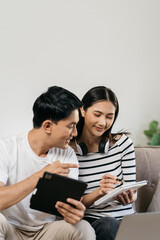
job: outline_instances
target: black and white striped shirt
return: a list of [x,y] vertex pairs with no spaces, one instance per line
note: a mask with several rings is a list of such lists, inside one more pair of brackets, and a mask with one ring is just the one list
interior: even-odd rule
[[[86,156],[77,155],[79,162],[80,167],[79,172],[79,179],[83,181],[89,183],[85,194],[89,193],[93,191],[99,187],[101,178],[104,174],[109,173],[116,176],[120,179],[122,179],[127,183],[136,182],[136,170],[135,155],[133,143],[130,138],[123,134],[119,140],[111,147],[107,153],[90,153]],[[114,200],[106,205],[95,206],[91,206],[86,210],[85,217],[98,218],[108,216],[114,217],[117,219],[122,219],[122,216],[135,213],[134,208],[133,210],[132,204],[124,205],[119,204],[117,201]]]

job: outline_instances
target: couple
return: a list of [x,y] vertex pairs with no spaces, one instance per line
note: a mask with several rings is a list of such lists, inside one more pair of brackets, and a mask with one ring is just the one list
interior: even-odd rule
[[[5,239],[9,240],[20,239],[76,239],[96,240],[94,228],[98,239],[114,239],[121,219],[124,215],[134,213],[131,203],[136,200],[136,193],[132,191],[118,195],[109,205],[96,207],[93,206],[94,201],[105,195],[119,183],[116,178],[123,179],[127,182],[133,182],[136,180],[134,151],[133,144],[129,138],[124,134],[111,134],[112,127],[118,115],[119,108],[117,99],[114,93],[109,89],[105,87],[97,87],[93,88],[86,93],[81,102],[75,95],[67,90],[60,87],[55,86],[49,88],[47,92],[38,97],[33,106],[33,129],[26,134],[19,136],[4,139],[0,141],[0,240]],[[45,171],[55,173],[73,178],[78,178],[78,165],[77,156],[79,161],[79,178],[89,184],[86,193],[83,197],[82,202],[72,199],[68,199],[68,203],[57,202],[56,207],[63,217],[63,220],[57,220],[55,216],[34,210],[29,208],[29,203],[31,195],[39,179]],[[79,122],[79,108],[81,113]],[[85,216],[83,221],[84,211]]]

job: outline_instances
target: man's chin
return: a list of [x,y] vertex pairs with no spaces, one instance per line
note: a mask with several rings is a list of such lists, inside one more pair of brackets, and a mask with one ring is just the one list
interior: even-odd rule
[[62,145],[58,145],[52,147],[63,149],[66,149],[67,148],[69,144],[66,144]]
[[69,144],[67,143],[62,146],[58,148],[66,149],[67,148]]
[[68,144],[63,147],[61,148],[63,149],[67,149],[68,148]]

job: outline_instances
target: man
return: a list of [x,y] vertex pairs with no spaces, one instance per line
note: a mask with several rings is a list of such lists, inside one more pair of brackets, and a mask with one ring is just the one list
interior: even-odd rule
[[54,86],[49,88],[47,92],[38,97],[33,106],[33,129],[27,134],[4,139],[0,141],[0,226],[0,240],[5,239],[9,240],[26,239],[39,239],[56,240],[71,239],[75,240],[86,239],[95,239],[94,231],[86,221],[82,220],[85,209],[84,205],[79,201],[72,199],[68,199],[68,202],[75,206],[73,207],[69,204],[57,202],[56,207],[65,220],[56,220],[56,216],[34,210],[29,207],[32,193],[35,188],[38,181],[45,171],[75,178],[78,178],[78,163],[74,151],[68,145],[71,139],[77,135],[76,125],[79,119],[79,108],[81,104],[80,100],[72,93],[60,87]]

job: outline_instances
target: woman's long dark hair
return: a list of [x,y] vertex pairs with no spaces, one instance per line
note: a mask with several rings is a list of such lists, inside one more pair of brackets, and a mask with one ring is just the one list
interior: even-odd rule
[[[104,86],[98,86],[92,88],[86,93],[82,99],[83,109],[86,110],[94,104],[99,101],[110,101],[115,107],[115,115],[113,123],[111,127],[102,135],[102,139],[111,138],[112,140],[111,133],[111,132],[113,125],[117,118],[119,111],[119,105],[117,97],[111,89]],[[84,119],[80,113],[80,119],[77,125],[77,130],[78,132],[77,139],[81,136],[83,129],[84,123]]]

